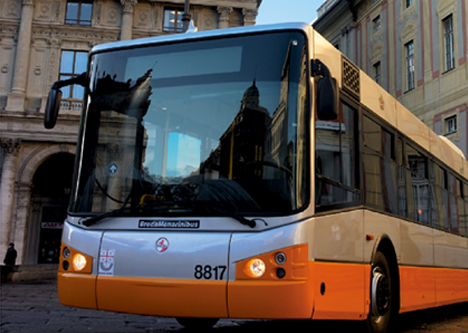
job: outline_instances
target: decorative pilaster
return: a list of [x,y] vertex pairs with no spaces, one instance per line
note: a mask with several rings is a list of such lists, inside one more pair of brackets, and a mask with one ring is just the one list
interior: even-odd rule
[[124,8],[123,7],[122,16],[122,20],[121,33],[120,40],[130,40],[132,39],[133,17],[134,7],[137,3],[137,0],[121,0],[121,3]]
[[20,139],[8,139],[0,138],[3,154],[3,160],[0,189],[0,238],[0,258],[4,259],[4,255],[10,241],[12,226],[13,225],[12,220],[13,209],[15,190],[16,167],[19,153],[20,143]]
[[23,0],[17,46],[13,77],[12,91],[8,95],[6,111],[24,111],[24,104],[26,96],[27,75],[29,66],[29,61],[32,27],[32,23],[34,12],[34,7],[33,0]]
[[255,25],[257,14],[258,16],[258,10],[256,9],[250,9],[244,8],[242,11],[242,12],[244,16],[244,26],[250,26]]
[[[32,184],[29,182],[20,182],[16,184],[16,190],[17,194],[16,205],[15,212],[16,210],[15,222],[12,226],[12,240],[15,244],[15,247],[18,253],[16,264],[19,265],[26,263],[23,260],[26,248],[26,239],[32,235],[27,231],[27,223],[29,215],[29,206],[31,202]],[[37,261],[37,254],[35,258]]]
[[229,28],[229,17],[233,10],[233,8],[232,7],[228,7],[218,6],[217,8],[218,14],[219,12],[218,25],[219,29],[222,29]]

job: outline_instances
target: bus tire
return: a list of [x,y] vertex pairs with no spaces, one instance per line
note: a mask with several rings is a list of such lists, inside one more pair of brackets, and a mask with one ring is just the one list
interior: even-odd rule
[[386,333],[389,326],[393,310],[392,295],[392,277],[388,262],[383,252],[377,251],[374,257],[371,274],[371,281],[370,296],[371,302],[369,315],[366,322],[369,333]]
[[181,317],[177,317],[176,319],[179,324],[190,330],[209,329],[213,327],[219,320],[218,318],[195,318]]

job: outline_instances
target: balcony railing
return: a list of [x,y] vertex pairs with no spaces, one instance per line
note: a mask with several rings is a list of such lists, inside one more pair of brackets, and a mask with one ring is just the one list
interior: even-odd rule
[[82,99],[74,98],[62,98],[62,100],[60,102],[60,110],[63,111],[81,111],[81,107],[83,106],[83,101]]
[[81,99],[76,99],[66,98],[62,98],[60,104],[60,110],[63,111],[76,111],[80,112],[82,108],[83,102],[83,100]]

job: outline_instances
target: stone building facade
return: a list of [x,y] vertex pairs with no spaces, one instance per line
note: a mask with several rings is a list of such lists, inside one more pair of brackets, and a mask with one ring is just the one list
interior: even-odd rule
[[[83,91],[78,87],[64,88],[60,114],[56,126],[52,131],[43,128],[44,110],[48,92],[53,82],[73,77],[86,70],[88,51],[97,44],[116,41],[178,33],[182,32],[182,17],[185,0],[0,0],[0,138],[1,142],[0,159],[0,227],[0,256],[3,261],[9,242],[14,242],[18,252],[17,265],[36,267],[40,264],[57,263],[62,223],[65,216],[70,192]],[[254,25],[261,0],[191,0],[191,12],[193,21],[198,30],[205,30],[250,25]]]
[[318,17],[312,26],[328,40],[431,128],[439,135],[444,135],[458,146],[467,157],[468,149],[468,65],[467,61],[468,51],[468,0],[326,0],[318,11]]

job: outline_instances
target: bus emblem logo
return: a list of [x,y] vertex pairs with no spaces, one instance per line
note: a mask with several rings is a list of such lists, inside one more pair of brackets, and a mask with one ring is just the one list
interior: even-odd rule
[[155,247],[156,245],[156,250],[161,253],[165,252],[168,248],[169,246],[169,242],[166,238],[162,237],[156,241]]

